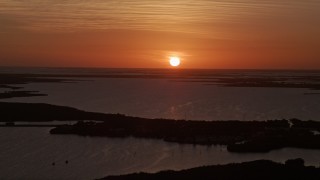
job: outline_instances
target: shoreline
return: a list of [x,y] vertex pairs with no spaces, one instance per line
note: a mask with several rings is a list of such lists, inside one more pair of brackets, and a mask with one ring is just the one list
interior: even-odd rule
[[57,121],[65,122],[70,121],[77,121],[77,123],[70,125],[60,125],[50,130],[50,134],[61,134],[66,135],[71,134],[83,136],[100,137],[110,137],[125,138],[130,136],[138,138],[160,139],[169,142],[173,142],[183,144],[216,145],[226,145],[229,152],[245,153],[256,152],[262,153],[277,149],[288,147],[311,149],[320,149],[320,122],[314,121],[302,121],[297,119],[285,120],[251,121],[205,121],[183,120],[161,119],[151,119],[127,116],[120,114],[109,114],[90,112],[84,111],[69,107],[38,103],[18,103],[0,102],[0,107],[3,111],[0,112],[1,121],[10,124],[16,121],[25,122],[34,122]]
[[162,171],[155,173],[143,173],[143,172],[124,175],[112,176],[108,176],[99,180],[129,180],[133,179],[146,180],[153,179],[157,180],[170,179],[224,179],[232,180],[245,179],[258,179],[262,180],[279,179],[288,179],[299,180],[301,179],[316,180],[320,179],[320,168],[312,166],[304,166],[304,160],[299,158],[300,159],[291,159],[286,161],[285,164],[275,162],[267,160],[259,160],[247,162],[239,163],[235,163],[223,165],[215,165],[198,167],[184,170],[176,171],[170,170]]

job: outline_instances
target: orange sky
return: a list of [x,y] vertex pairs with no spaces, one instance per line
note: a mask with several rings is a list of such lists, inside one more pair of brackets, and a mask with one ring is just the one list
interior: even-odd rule
[[168,68],[168,57],[172,55],[180,56],[182,61],[181,68],[222,68],[226,69],[245,68],[272,68],[315,69],[320,68],[320,1],[308,0],[304,1],[292,0],[263,0],[259,1],[249,0],[211,0],[192,0],[188,1],[176,0],[165,0],[161,1],[151,0],[115,0],[103,1],[97,0],[85,1],[73,0],[65,1],[59,0],[52,2],[48,0],[31,0],[27,2],[23,1],[5,0],[0,2],[0,66],[57,66],[90,67],[145,68]]

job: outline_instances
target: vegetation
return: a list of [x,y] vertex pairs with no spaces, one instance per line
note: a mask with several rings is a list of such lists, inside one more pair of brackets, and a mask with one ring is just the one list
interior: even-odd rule
[[289,179],[292,180],[299,180],[303,179],[314,180],[320,180],[320,168],[316,168],[312,166],[308,167],[304,166],[302,159],[296,159],[294,160],[288,160],[286,164],[282,164],[266,160],[260,160],[235,164],[209,166],[193,168],[192,169],[177,171],[167,170],[169,171],[162,171],[154,174],[144,173],[137,173],[125,175],[114,176],[110,176],[102,179],[103,180],[145,180],[150,179],[154,180],[173,179],[193,179],[210,180],[214,179],[223,180],[257,180],[255,179],[264,180],[280,179],[285,180]]

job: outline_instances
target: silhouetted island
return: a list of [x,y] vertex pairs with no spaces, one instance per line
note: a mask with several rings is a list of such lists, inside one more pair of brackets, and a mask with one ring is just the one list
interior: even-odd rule
[[82,120],[104,120],[116,117],[118,115],[98,113],[88,112],[69,107],[53,105],[41,103],[18,103],[4,102],[0,102],[0,121],[5,122],[12,122],[16,121],[27,122],[38,122],[55,121],[53,120],[59,121]]
[[271,150],[287,147],[305,148],[312,149],[320,149],[320,122],[314,121],[302,121],[297,119],[285,120],[251,121],[199,121],[181,120],[159,119],[151,119],[127,116],[119,114],[108,114],[82,111],[74,108],[37,103],[18,103],[0,102],[0,117],[2,122],[7,122],[23,121],[28,122],[63,121],[68,121],[72,120],[78,122],[72,125],[65,125],[57,126],[49,132],[52,134],[75,134],[85,136],[127,137],[131,136],[139,138],[146,138],[161,139],[168,142],[172,142],[190,144],[215,145],[226,145],[229,152],[267,152]]
[[[161,139],[168,142],[173,142],[189,144],[216,145],[226,145],[229,152],[266,152],[276,149],[287,147],[315,149],[320,149],[320,135],[314,132],[319,132],[319,122],[309,121],[305,123],[299,120],[292,120],[293,126],[290,126],[287,120],[272,120],[260,122],[258,121],[212,121],[214,122],[202,121],[170,120],[164,119],[148,119],[123,116],[119,115],[114,117],[114,119],[109,119],[103,122],[86,122],[80,121],[73,125],[65,125],[57,127],[51,130],[50,133],[55,134],[75,134],[85,136],[127,137],[131,136],[139,138],[148,138]],[[316,124],[316,126],[304,126],[308,124]]]
[[300,180],[304,179],[311,180],[320,180],[320,169],[312,166],[304,166],[304,162],[303,159],[292,159],[294,160],[289,160],[284,164],[274,162],[266,160],[260,160],[249,162],[240,163],[223,165],[218,165],[199,167],[185,170],[177,171],[168,170],[152,174],[148,173],[137,173],[125,175],[114,176],[110,176],[100,179],[103,180],[165,180],[172,179],[176,180],[181,179],[185,180],[192,179],[210,180],[214,179],[221,180],[271,180],[276,179],[289,180]]
[[4,99],[18,97],[22,97],[43,96],[47,96],[47,94],[40,93],[37,91],[29,91],[17,90],[20,89],[24,89],[20,85],[31,83],[55,83],[70,82],[74,81],[74,80],[62,78],[60,76],[60,78],[48,75],[34,74],[14,74],[0,73],[0,89],[5,89],[5,91],[4,92],[0,92],[0,99]]
[[47,96],[47,94],[43,94],[38,92],[39,91],[4,91],[6,92],[0,93],[0,99],[4,99],[16,97],[25,97],[40,96]]

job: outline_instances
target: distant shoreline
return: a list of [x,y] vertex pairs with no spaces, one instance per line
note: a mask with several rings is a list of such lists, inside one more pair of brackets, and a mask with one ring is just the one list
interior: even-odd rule
[[[79,66],[0,66],[0,70],[3,69],[99,69],[108,70],[112,69],[119,70],[139,70],[143,69],[150,70],[166,70],[171,68],[162,68],[142,67],[102,67],[94,66],[90,67],[84,66],[83,67]],[[183,70],[232,70],[237,71],[235,70],[240,70],[251,71],[249,70],[258,71],[320,71],[320,69],[304,68],[299,69],[297,68],[185,68],[181,67],[178,69]]]
[[[312,92],[305,92],[304,95],[315,95],[319,94],[320,86],[320,71],[278,71],[240,70],[213,71],[207,70],[196,70],[174,71],[168,69],[157,70],[143,69],[131,69],[127,71],[115,70],[114,69],[109,71],[94,72],[74,72],[66,71],[51,73],[47,72],[37,73],[32,72],[26,73],[0,72],[0,90],[5,90],[5,92],[0,92],[0,99],[12,98],[17,97],[48,96],[36,90],[29,91],[23,90],[23,85],[31,83],[60,83],[75,82],[82,81],[77,78],[101,78],[132,79],[165,79],[172,82],[181,82],[200,83],[204,85],[213,85],[225,87],[244,87],[248,88],[252,87],[259,88],[295,88],[312,90]],[[296,72],[296,74],[290,74],[292,75],[284,74],[287,72]],[[255,72],[259,74],[253,76]],[[264,72],[270,72],[265,75]],[[306,74],[302,73],[304,72],[309,72]],[[273,73],[281,73],[279,74],[271,74]]]

